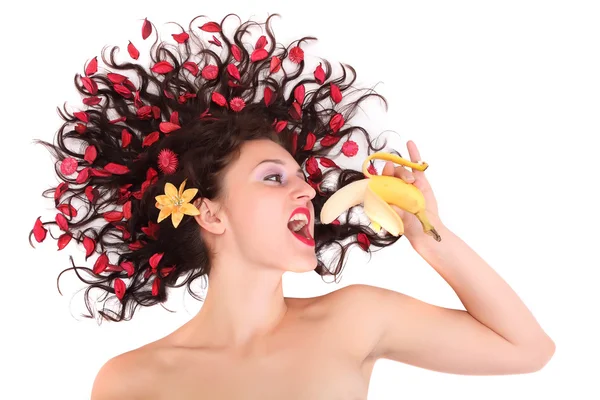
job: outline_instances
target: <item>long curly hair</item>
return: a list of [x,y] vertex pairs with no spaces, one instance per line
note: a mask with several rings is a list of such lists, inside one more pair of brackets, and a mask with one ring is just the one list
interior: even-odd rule
[[[187,30],[172,35],[175,42],[156,39],[151,46],[149,68],[139,64],[140,53],[134,43],[129,40],[126,57],[119,57],[119,47],[104,48],[100,56],[105,65],[99,68],[97,56],[84,65],[84,75],[76,74],[73,81],[84,102],[79,111],[69,112],[66,105],[58,111],[64,121],[57,132],[54,145],[41,139],[34,142],[44,145],[55,158],[55,171],[61,183],[43,192],[43,196],[54,200],[57,211],[54,220],[44,222],[38,217],[28,238],[33,247],[32,235],[39,244],[45,239],[50,225],[58,226],[58,247],[60,251],[71,242],[84,245],[86,261],[94,255],[93,267],[76,266],[71,255],[71,266],[59,274],[72,270],[85,285],[85,304],[91,318],[95,317],[89,291],[97,289],[105,292],[96,301],[102,304],[100,319],[118,321],[131,319],[137,307],[166,302],[168,289],[186,285],[189,293],[200,301],[189,285],[196,279],[210,276],[212,257],[193,218],[185,215],[178,228],[174,228],[169,218],[159,223],[155,197],[161,194],[166,182],[198,188],[195,198],[221,199],[224,168],[236,160],[243,142],[260,139],[272,140],[284,147],[307,172],[308,182],[318,192],[313,200],[315,213],[314,239],[318,262],[315,272],[321,276],[341,274],[348,248],[356,244],[370,254],[371,246],[386,247],[400,239],[385,232],[381,234],[350,218],[351,209],[331,224],[320,224],[319,216],[323,205],[335,190],[365,177],[360,170],[342,168],[332,159],[334,155],[355,156],[358,150],[357,142],[349,139],[353,133],[363,133],[369,150],[378,151],[382,149],[373,147],[367,129],[348,124],[361,103],[371,97],[378,97],[388,109],[386,100],[372,89],[357,89],[352,86],[356,79],[356,72],[350,65],[341,64],[342,76],[332,77],[332,64],[324,59],[305,76],[306,63],[302,46],[316,37],[304,37],[285,46],[276,43],[270,22],[277,14],[271,14],[263,24],[249,20],[239,24],[231,37],[223,31],[227,19],[237,14],[227,14],[220,23],[209,21],[199,25],[194,17]],[[339,247],[338,263],[334,268],[327,268],[322,259],[325,251],[334,245]],[[267,30],[251,45],[242,41],[254,26]],[[155,33],[157,28],[145,18],[142,28],[143,41]],[[328,188],[326,179],[335,173],[332,185]],[[347,99],[355,93],[359,95],[353,102]],[[376,173],[372,162],[368,170]]]

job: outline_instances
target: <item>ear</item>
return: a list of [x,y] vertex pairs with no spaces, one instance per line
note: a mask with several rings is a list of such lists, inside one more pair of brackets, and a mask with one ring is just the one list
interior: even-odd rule
[[192,204],[200,211],[199,215],[194,216],[194,218],[203,229],[214,234],[222,234],[225,229],[225,225],[223,221],[220,217],[217,212],[219,208],[217,203],[205,198],[199,198]]

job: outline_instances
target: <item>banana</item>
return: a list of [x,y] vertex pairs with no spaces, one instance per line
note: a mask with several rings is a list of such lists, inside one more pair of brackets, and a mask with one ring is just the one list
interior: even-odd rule
[[324,204],[320,214],[321,223],[329,224],[345,211],[352,207],[362,203],[365,213],[372,223],[374,231],[378,231],[382,228],[394,236],[398,236],[404,233],[404,223],[398,214],[392,209],[391,204],[415,215],[422,224],[424,232],[440,243],[441,237],[429,221],[425,213],[425,198],[418,188],[405,182],[401,179],[391,176],[371,175],[368,170],[369,161],[375,158],[393,162],[410,168],[414,170],[425,171],[429,165],[422,161],[415,163],[390,153],[378,152],[367,157],[362,166],[362,170],[366,178],[351,183],[336,191]]

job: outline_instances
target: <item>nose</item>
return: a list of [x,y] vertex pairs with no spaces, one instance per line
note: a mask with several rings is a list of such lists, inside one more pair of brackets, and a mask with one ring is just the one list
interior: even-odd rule
[[298,177],[297,180],[298,178],[299,183],[297,188],[294,193],[294,198],[308,197],[309,200],[312,200],[316,195],[316,190],[302,178]]

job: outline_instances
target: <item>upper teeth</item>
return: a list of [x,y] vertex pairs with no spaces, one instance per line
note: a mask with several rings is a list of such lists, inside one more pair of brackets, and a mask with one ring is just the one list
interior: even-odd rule
[[306,215],[301,213],[292,216],[288,222],[289,223],[293,222],[294,221],[299,221],[298,223],[294,224],[294,231],[297,231],[301,229],[308,223],[308,219]]

